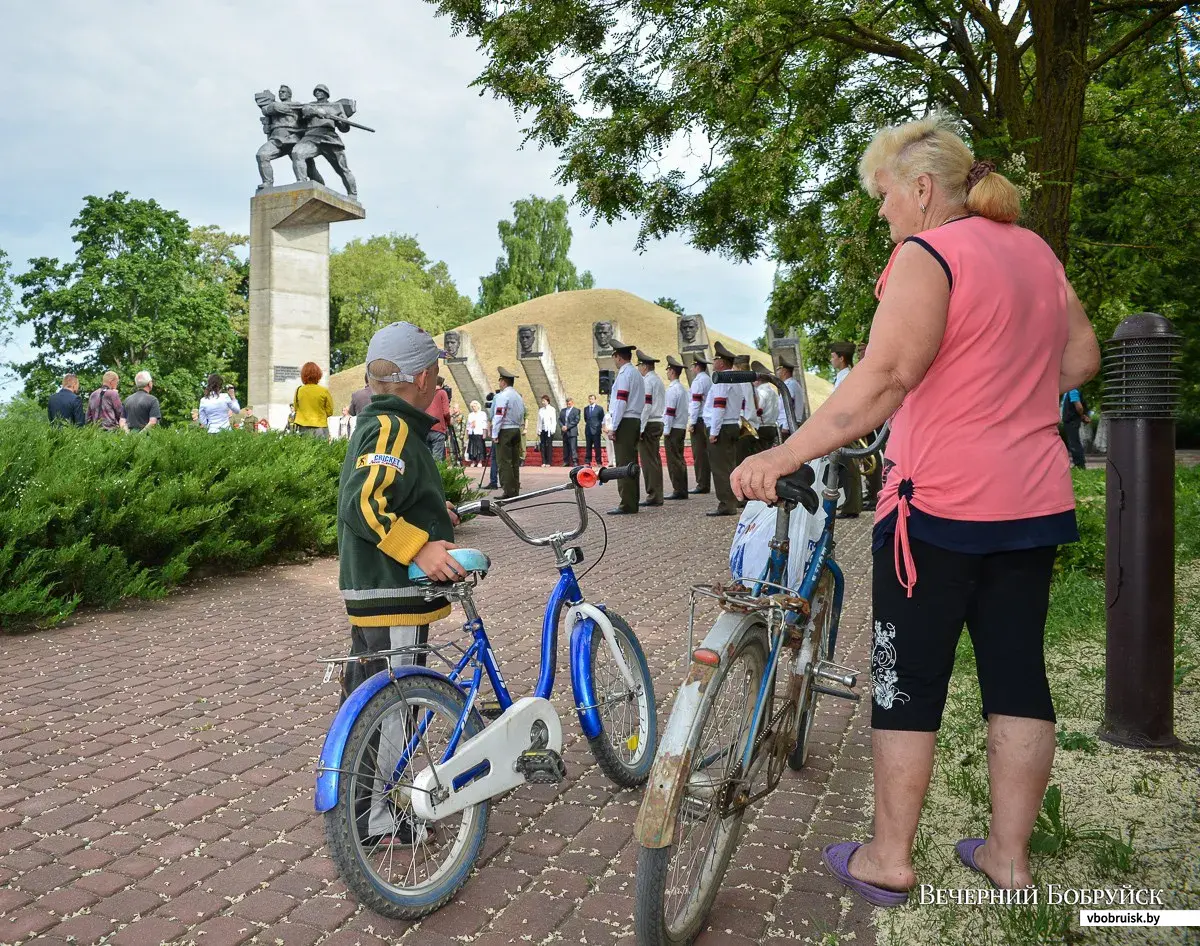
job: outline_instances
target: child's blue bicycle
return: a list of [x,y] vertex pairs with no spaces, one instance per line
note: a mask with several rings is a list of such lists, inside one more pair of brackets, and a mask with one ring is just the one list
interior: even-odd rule
[[[861,450],[844,449],[829,455],[821,497],[814,491],[815,471],[808,464],[777,482],[778,508],[768,564],[763,574],[738,577],[731,586],[693,585],[689,634],[690,670],[675,699],[634,831],[642,847],[637,866],[635,929],[638,946],[685,946],[695,940],[716,897],[736,844],[747,807],[776,788],[786,768],[800,769],[807,760],[809,738],[819,693],[858,700],[852,691],[858,673],[832,663],[844,590],[844,577],[834,558],[834,521],[839,494],[838,459],[844,457],[865,457],[880,449],[887,427],[873,445]],[[797,587],[788,587],[789,523],[797,505],[826,520]],[[691,650],[697,596],[715,599],[723,611],[698,648]],[[753,372],[717,372],[715,382],[753,382]],[[796,429],[789,393],[777,379],[772,379],[780,391],[792,430]]]
[[[637,465],[594,471],[583,466],[572,470],[569,483],[506,500],[483,500],[460,507],[459,515],[497,516],[524,542],[553,549],[560,577],[547,602],[543,623],[540,670],[534,696],[511,698],[472,597],[472,589],[489,571],[489,557],[474,549],[457,549],[452,553],[467,575],[456,583],[430,583],[425,594],[462,603],[469,644],[427,644],[376,652],[365,657],[323,658],[329,664],[388,658],[392,668],[376,673],[351,693],[340,709],[325,740],[318,767],[316,809],[324,813],[328,846],[341,878],[360,902],[384,916],[412,919],[427,915],[448,901],[465,880],[483,846],[487,825],[489,800],[524,783],[558,783],[565,777],[560,720],[549,699],[554,685],[560,620],[570,632],[570,663],[576,714],[598,764],[617,784],[629,788],[644,783],[650,772],[656,741],[656,711],[651,679],[643,651],[630,626],[611,609],[585,601],[573,568],[582,562],[582,549],[570,545],[588,526],[584,488],[638,473]],[[576,530],[530,537],[504,509],[506,505],[570,489],[574,490],[580,519]],[[431,653],[452,669],[443,674],[419,665]],[[488,704],[478,698],[485,674],[497,700]],[[411,566],[410,577],[428,582],[418,567]]]

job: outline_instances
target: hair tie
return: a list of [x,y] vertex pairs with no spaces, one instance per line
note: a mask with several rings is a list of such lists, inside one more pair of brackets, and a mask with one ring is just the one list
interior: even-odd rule
[[969,169],[966,180],[966,188],[968,192],[985,177],[990,173],[994,172],[996,168],[995,162],[988,160],[974,162]]

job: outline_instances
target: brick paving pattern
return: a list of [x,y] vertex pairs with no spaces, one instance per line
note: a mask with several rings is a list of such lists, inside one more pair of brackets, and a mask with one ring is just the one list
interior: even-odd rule
[[[69,627],[0,641],[5,687],[0,702],[0,943],[232,946],[243,942],[290,946],[398,943],[425,946],[633,942],[634,824],[641,793],[616,789],[595,765],[574,719],[562,640],[555,702],[563,718],[567,780],[559,786],[524,786],[493,802],[488,838],[478,868],[452,903],[418,924],[382,919],[348,898],[325,851],[322,820],[313,810],[313,773],[323,737],[337,705],[337,683],[324,684],[315,655],[343,652],[348,632],[336,586],[336,561],[327,559],[200,582],[162,602],[83,616]],[[864,836],[870,775],[867,705],[822,699],[809,764],[756,806],[700,944],[874,943],[870,908],[846,896],[820,865],[819,848],[833,840]],[[662,726],[685,667],[687,585],[722,578],[733,519],[705,519],[712,497],[694,497],[636,516],[604,520],[609,532],[607,555],[581,583],[591,600],[608,602],[629,621],[643,642],[655,682]],[[530,691],[536,678],[542,605],[555,577],[548,552],[515,543],[500,523],[468,523],[458,541],[488,550],[496,565],[476,596],[514,696]],[[840,661],[864,671],[868,668],[869,522],[840,523],[839,558],[848,576],[848,595],[838,647]],[[533,528],[572,516],[566,506],[534,509],[525,515]],[[603,531],[595,519],[583,541],[588,567],[600,552]],[[525,470],[526,489],[561,480],[562,472]],[[617,502],[612,485],[593,491],[592,505],[602,511]],[[436,626],[439,638],[459,633],[454,619]]]

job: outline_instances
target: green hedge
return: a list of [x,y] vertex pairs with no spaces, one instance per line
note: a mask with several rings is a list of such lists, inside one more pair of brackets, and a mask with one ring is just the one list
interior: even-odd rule
[[[310,554],[336,553],[336,492],[347,442],[235,431],[213,436],[195,428],[176,427],[132,435],[48,425],[39,409],[19,403],[0,413],[0,628],[6,631],[60,622],[80,606],[110,606],[125,598],[159,598],[189,575],[231,572]],[[445,468],[442,475],[449,499],[458,503],[471,496],[469,480],[461,469]]]

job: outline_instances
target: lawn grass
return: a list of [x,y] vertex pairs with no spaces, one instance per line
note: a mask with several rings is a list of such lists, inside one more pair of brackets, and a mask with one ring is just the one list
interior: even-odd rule
[[[1105,650],[1105,602],[1103,572],[1103,472],[1077,474],[1082,542],[1061,557],[1046,628],[1047,668],[1058,716],[1057,751],[1050,784],[1032,841],[1034,875],[1040,894],[1038,906],[921,906],[916,898],[904,909],[875,912],[880,946],[932,943],[960,946],[1024,946],[1028,944],[1178,944],[1187,942],[1185,929],[1079,927],[1079,907],[1047,903],[1047,886],[1115,889],[1124,885],[1162,890],[1166,909],[1200,909],[1200,658],[1200,470],[1181,470],[1176,482],[1177,542],[1175,731],[1182,744],[1180,750],[1138,751],[1114,747],[1096,738],[1104,710]],[[976,888],[982,879],[959,865],[953,845],[961,837],[986,836],[990,808],[987,773],[986,736],[971,644],[965,634],[960,642],[932,780],[913,856],[920,883],[943,888]]]

